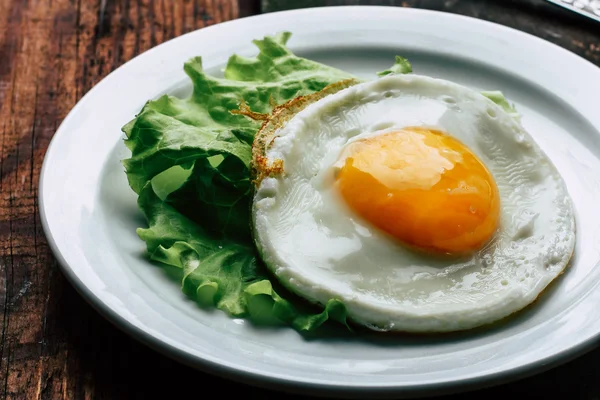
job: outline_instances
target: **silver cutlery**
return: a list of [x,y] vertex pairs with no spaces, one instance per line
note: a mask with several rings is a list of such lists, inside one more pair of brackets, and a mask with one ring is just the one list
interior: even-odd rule
[[547,1],[563,7],[570,10],[578,13],[582,15],[596,20],[600,22],[600,0],[547,0]]

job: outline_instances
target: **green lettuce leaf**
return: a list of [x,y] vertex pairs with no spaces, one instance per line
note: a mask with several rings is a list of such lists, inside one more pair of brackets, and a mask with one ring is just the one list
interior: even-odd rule
[[190,175],[181,187],[169,194],[165,201],[187,217],[198,222],[202,226],[218,235],[245,243],[251,243],[250,228],[250,204],[253,189],[250,180],[247,164],[242,163],[238,158],[231,156],[226,156],[217,164],[212,160],[205,158],[196,160]]
[[377,73],[380,77],[392,74],[405,74],[412,73],[412,65],[407,59],[400,56],[396,56],[394,65],[388,69]]
[[184,70],[193,82],[193,93],[188,99],[181,99],[167,95],[146,103],[138,115],[123,127],[131,157],[123,161],[130,186],[138,195],[138,205],[147,219],[148,227],[137,229],[138,236],[146,242],[148,255],[152,260],[178,268],[181,272],[182,291],[203,306],[215,307],[233,316],[250,318],[255,321],[288,324],[302,331],[312,331],[331,318],[346,325],[346,317],[344,305],[333,298],[325,307],[299,306],[288,299],[295,297],[280,287],[257,257],[250,233],[250,206],[252,191],[249,169],[252,139],[262,123],[230,112],[244,103],[255,113],[270,113],[274,106],[319,90],[330,84],[355,77],[345,72],[293,55],[286,46],[290,33],[281,34],[254,41],[260,52],[253,59],[234,55],[229,60],[222,79],[204,73],[200,56],[184,64]]
[[151,178],[173,166],[192,163],[197,159],[210,157],[218,154],[237,158],[243,164],[249,164],[251,143],[255,133],[260,126],[260,122],[229,112],[238,108],[243,101],[256,113],[269,113],[275,104],[281,104],[296,97],[320,90],[329,84],[354,77],[348,73],[293,55],[285,45],[291,33],[285,32],[278,35],[253,41],[260,51],[257,57],[249,58],[234,55],[229,59],[223,78],[212,77],[204,72],[201,57],[194,58],[185,63],[184,70],[193,82],[193,93],[188,99],[182,99],[165,95],[154,101],[149,101],[135,118],[123,128],[127,136],[126,144],[132,153],[132,157],[124,161],[129,183],[137,194]]
[[488,98],[502,108],[505,112],[518,121],[520,120],[521,116],[519,112],[516,109],[514,105],[509,103],[501,91],[484,91],[480,93]]
[[226,239],[218,239],[201,228],[200,225],[183,215],[156,195],[150,182],[139,193],[138,204],[147,219],[149,227],[137,229],[138,235],[146,242],[148,254],[152,260],[179,268],[182,272],[182,288],[184,293],[206,307],[217,307],[232,316],[247,317],[258,323],[278,324],[286,323],[301,331],[312,331],[330,318],[346,324],[346,312],[342,303],[334,299],[330,300],[322,310],[303,310],[282,297],[275,291],[264,266],[259,261],[252,245]]

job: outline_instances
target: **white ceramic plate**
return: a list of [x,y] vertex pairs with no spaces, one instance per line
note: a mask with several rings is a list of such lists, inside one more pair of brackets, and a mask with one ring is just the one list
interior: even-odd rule
[[[399,8],[367,7],[335,7],[276,13],[238,20],[192,32],[154,48],[122,66],[93,88],[68,115],[55,135],[45,159],[40,186],[40,207],[44,228],[52,248],[72,283],[100,312],[129,333],[162,352],[200,369],[260,385],[291,390],[343,396],[411,396],[470,389],[526,376],[565,361],[593,347],[600,334],[600,212],[600,116],[597,99],[600,88],[600,69],[580,57],[532,36],[502,26],[450,14]],[[523,123],[563,173],[577,210],[578,244],[570,270],[532,307],[495,329],[436,338],[411,338],[347,335],[336,333],[307,341],[291,329],[257,330],[241,320],[231,319],[221,313],[203,311],[180,292],[179,283],[170,280],[162,270],[143,259],[144,243],[135,235],[135,227],[145,226],[119,160],[127,157],[120,128],[137,113],[146,100],[167,93],[185,97],[192,88],[182,69],[185,60],[201,54],[208,71],[218,74],[231,53],[256,54],[249,40],[284,30],[294,32],[289,45],[295,53],[368,77],[389,66],[396,53],[410,58],[417,73],[449,79],[475,88],[503,90],[524,116]]]

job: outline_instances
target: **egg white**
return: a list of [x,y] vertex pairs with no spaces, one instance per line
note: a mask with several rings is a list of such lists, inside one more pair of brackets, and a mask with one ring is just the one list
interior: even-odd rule
[[[574,250],[575,224],[571,201],[563,181],[553,164],[519,123],[491,101],[476,91],[447,81],[412,74],[389,76],[348,88],[315,102],[299,113],[276,132],[276,138],[266,154],[268,161],[282,159],[284,174],[263,179],[257,187],[253,203],[253,228],[257,247],[267,266],[284,286],[312,302],[323,304],[333,298],[343,301],[351,320],[374,329],[415,332],[439,332],[469,329],[501,319],[527,306],[564,270]],[[352,141],[409,126],[420,126],[438,129],[456,137],[484,162],[496,180],[501,198],[501,212],[499,230],[491,242],[475,254],[459,259],[448,259],[419,254],[407,249],[363,221],[350,210],[332,186],[335,163],[344,147]]]

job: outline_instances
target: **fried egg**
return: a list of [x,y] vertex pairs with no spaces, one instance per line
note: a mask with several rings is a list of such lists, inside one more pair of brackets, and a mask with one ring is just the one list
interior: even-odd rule
[[529,305],[566,268],[575,246],[575,224],[572,205],[566,186],[554,165],[517,120],[479,92],[448,81],[410,74],[385,76],[378,80],[335,89],[336,93],[303,99],[285,110],[289,114],[264,125],[255,142],[253,164],[257,177],[252,209],[253,234],[259,251],[267,267],[285,287],[311,302],[323,305],[333,298],[343,301],[350,320],[378,331],[443,332],[470,329],[502,319]]

